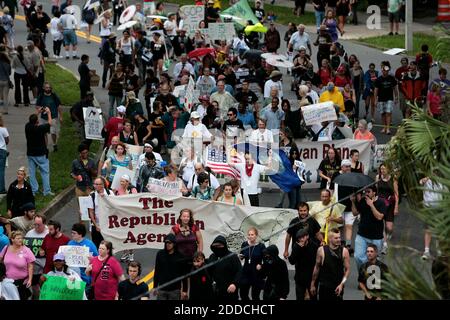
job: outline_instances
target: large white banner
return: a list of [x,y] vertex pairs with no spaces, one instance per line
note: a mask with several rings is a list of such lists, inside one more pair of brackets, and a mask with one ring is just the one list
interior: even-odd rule
[[195,224],[201,229],[204,245],[203,251],[208,256],[211,252],[209,247],[217,235],[224,235],[232,251],[239,251],[242,243],[246,240],[247,230],[254,225],[259,231],[260,239],[268,240],[272,243],[281,243],[285,237],[285,232],[271,236],[289,225],[289,222],[298,215],[295,210],[244,206],[237,206],[220,202],[204,201],[195,199],[148,193],[142,193],[115,197],[99,197],[99,211],[101,233],[105,239],[112,242],[114,248],[118,251],[143,248],[162,249],[164,245],[164,238],[170,231],[172,226],[176,224],[180,211],[185,208],[190,208],[194,213]]
[[199,29],[199,23],[204,20],[205,14],[205,7],[203,6],[190,5],[186,5],[179,8],[180,12],[180,15],[183,20],[183,27],[186,31],[187,35],[194,36],[195,30]]

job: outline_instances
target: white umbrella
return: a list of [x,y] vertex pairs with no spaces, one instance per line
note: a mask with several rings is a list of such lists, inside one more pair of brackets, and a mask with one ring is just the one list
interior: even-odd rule
[[100,6],[100,1],[98,0],[88,0],[85,5],[84,8],[85,9],[89,10]]
[[148,18],[154,19],[158,19],[158,18],[162,20],[166,20],[169,18],[165,16],[155,15],[147,15]]
[[134,5],[130,5],[123,11],[119,19],[119,22],[122,24],[132,19],[134,16],[136,12],[136,6]]
[[220,14],[221,17],[234,20],[243,20],[242,18],[234,16],[227,14]]
[[118,30],[125,30],[132,27],[134,25],[138,23],[137,21],[133,20],[132,21],[128,21],[120,25],[117,29]]
[[266,59],[266,63],[268,64],[276,67],[291,68],[295,65],[287,59],[289,58],[284,57],[282,58],[272,58]]
[[268,59],[287,59],[287,57],[286,56],[274,53],[266,52],[268,53],[263,53],[261,56],[262,58],[267,60]]
[[107,12],[112,13],[112,9],[108,9],[108,10],[103,11],[96,19],[94,22],[94,24],[96,24],[100,23],[106,13]]

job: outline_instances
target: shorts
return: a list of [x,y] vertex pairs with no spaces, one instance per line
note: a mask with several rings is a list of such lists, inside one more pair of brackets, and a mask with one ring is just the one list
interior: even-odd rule
[[73,45],[77,45],[77,37],[75,31],[76,30],[64,30],[63,33],[63,38],[64,46]]
[[[59,118],[52,118],[52,123],[50,127],[50,134],[53,134],[58,136],[60,132],[60,123]],[[41,119],[41,123],[43,124],[47,124],[48,122],[47,120],[43,119]]]
[[394,22],[398,23],[400,19],[399,11],[392,13],[389,12],[388,14],[389,20],[389,22]]
[[352,212],[350,211],[348,211],[343,213],[345,225],[353,225],[355,220],[356,220],[357,216],[354,216]]
[[394,102],[391,100],[384,102],[378,102],[377,106],[381,114],[388,113],[392,113],[393,111],[394,106]]

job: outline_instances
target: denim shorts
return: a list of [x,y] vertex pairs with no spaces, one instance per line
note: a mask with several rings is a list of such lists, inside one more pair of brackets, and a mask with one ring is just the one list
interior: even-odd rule
[[381,114],[386,113],[392,113],[393,111],[394,106],[394,102],[391,100],[384,102],[378,102],[377,106]]
[[75,31],[76,30],[64,30],[63,33],[63,41],[65,46],[72,45],[77,45],[77,37]]

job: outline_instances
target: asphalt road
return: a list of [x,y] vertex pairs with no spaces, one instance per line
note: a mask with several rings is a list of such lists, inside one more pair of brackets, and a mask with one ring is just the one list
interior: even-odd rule
[[[400,206],[400,215],[396,221],[394,235],[391,243],[411,247],[421,251],[423,248],[423,224],[414,217],[404,200]],[[341,41],[349,54],[356,54],[365,70],[372,61],[378,66],[384,60],[389,60],[395,69],[399,65],[401,57],[384,55],[380,51],[347,41]],[[73,223],[78,222],[78,202],[74,199],[58,212],[54,218],[62,223],[64,233],[70,235],[70,229]],[[144,273],[148,284],[152,285],[151,273],[153,269],[156,250],[141,249],[135,251],[135,260],[142,262]],[[91,57],[90,68],[97,69],[97,74],[101,74],[102,69],[97,56],[99,45],[93,41],[89,45],[85,39],[78,37],[79,43],[78,55],[87,54]],[[357,276],[356,267],[352,258],[351,276],[347,282],[344,299],[362,300],[362,293],[357,288]],[[16,19],[16,44],[25,44],[26,33],[25,22]],[[279,202],[280,194],[276,191],[265,194],[261,199],[261,206],[271,206]],[[106,114],[108,103],[106,90],[95,87],[94,92]],[[65,67],[77,73],[79,60],[67,60],[63,59],[58,62]],[[285,75],[284,80],[284,91],[288,98],[295,101],[295,96],[290,90],[290,76]],[[375,127],[374,132],[380,144],[386,143],[391,137],[380,133],[380,128]],[[307,200],[318,200],[318,190],[308,190],[303,193]],[[293,272],[290,273],[291,287],[289,299],[295,299],[295,285],[293,279]],[[401,121],[401,112],[396,109],[393,116],[394,125]],[[47,39],[47,50],[51,53],[52,45],[50,35]],[[46,12],[50,12],[50,1],[43,1]],[[418,253],[412,253],[412,259],[421,264]],[[286,27],[282,26],[276,26],[283,38]],[[166,12],[173,11],[175,7],[166,3]],[[429,272],[429,263],[423,264],[424,272]],[[287,49],[283,41],[280,52],[284,53]],[[380,118],[378,114],[375,119],[375,123],[380,123]],[[432,77],[436,77],[437,71],[432,70]],[[401,250],[394,253],[403,255],[405,251]],[[98,29],[94,27],[94,34],[98,35]],[[317,55],[316,50],[313,46],[313,56]],[[315,34],[310,34],[315,40]],[[22,8],[19,13],[23,15]],[[317,59],[313,58],[314,64]],[[389,253],[393,254],[394,250]]]

